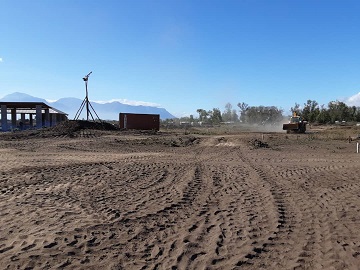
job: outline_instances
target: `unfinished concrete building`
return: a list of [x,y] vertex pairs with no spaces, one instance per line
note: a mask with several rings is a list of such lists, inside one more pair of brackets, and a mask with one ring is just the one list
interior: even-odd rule
[[[48,105],[42,102],[0,102],[1,110],[1,131],[5,131],[14,130],[18,129],[21,130],[46,127],[50,127],[54,126],[60,122],[67,120],[67,114]],[[10,115],[10,120],[8,120],[8,115]],[[17,116],[20,115],[20,118]]]

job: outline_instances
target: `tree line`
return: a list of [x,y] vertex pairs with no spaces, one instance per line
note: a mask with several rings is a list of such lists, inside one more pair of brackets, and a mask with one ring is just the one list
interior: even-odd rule
[[[188,117],[183,117],[179,119],[180,122],[187,123],[218,124],[226,122],[229,123],[239,123],[268,125],[272,125],[282,123],[285,117],[283,109],[273,106],[251,106],[244,102],[238,102],[235,108],[229,101],[222,112],[219,108],[214,108],[211,110],[197,109],[198,117],[191,115]],[[328,124],[339,122],[360,122],[360,107],[352,106],[347,106],[344,102],[338,101],[332,101],[327,104],[327,106],[323,105],[320,106],[315,100],[308,100],[302,106],[297,103],[290,109],[292,114],[296,113],[298,115],[302,116],[303,119],[311,123]]]
[[189,117],[184,117],[180,118],[180,123],[192,123],[211,124],[209,125],[224,123],[240,123],[238,122],[253,124],[272,124],[277,123],[283,120],[283,110],[278,108],[274,106],[250,106],[244,102],[240,103],[240,101],[237,105],[237,109],[233,107],[231,103],[227,103],[223,112],[218,108],[213,108],[212,110],[198,109],[197,108],[198,118],[197,118],[192,115]]
[[352,106],[347,106],[344,102],[338,101],[332,101],[328,103],[327,108],[323,105],[319,106],[318,102],[312,100],[308,100],[301,109],[300,104],[295,103],[295,106],[291,108],[291,112],[302,116],[303,118],[311,123],[327,124],[331,124],[337,122],[337,121],[342,122],[360,122],[360,107]]

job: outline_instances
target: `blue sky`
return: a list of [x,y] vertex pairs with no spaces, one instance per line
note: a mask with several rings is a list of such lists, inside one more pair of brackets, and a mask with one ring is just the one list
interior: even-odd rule
[[228,1],[224,0],[144,1],[107,0],[101,1],[65,0],[58,1],[46,0],[0,0],[0,97],[15,92],[21,92],[47,99],[54,100],[64,97],[84,97],[85,89],[82,77],[92,70],[89,80],[89,98],[94,101],[120,99],[157,104],[177,116],[193,114],[200,108],[208,110],[215,108],[223,110],[226,103],[231,102],[235,109],[238,102],[244,102],[253,105],[277,106],[287,110],[296,103],[304,104],[307,99],[317,100],[320,104],[326,104],[330,101],[351,99],[354,104],[360,105],[358,94],[360,90],[360,1],[282,0],[248,0]]

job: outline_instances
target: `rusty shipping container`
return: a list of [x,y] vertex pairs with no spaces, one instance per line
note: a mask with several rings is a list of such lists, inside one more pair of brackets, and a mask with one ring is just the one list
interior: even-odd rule
[[158,131],[160,127],[160,115],[158,114],[145,114],[125,113],[120,113],[119,116],[119,124],[121,129],[127,129],[148,130],[156,130]]

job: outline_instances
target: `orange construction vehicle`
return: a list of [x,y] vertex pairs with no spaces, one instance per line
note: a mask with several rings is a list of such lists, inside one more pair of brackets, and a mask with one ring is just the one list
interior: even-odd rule
[[289,133],[293,132],[296,133],[305,133],[306,129],[307,122],[303,120],[301,116],[296,115],[295,111],[290,119],[289,123],[285,124],[283,124],[283,130],[286,130],[288,134]]

